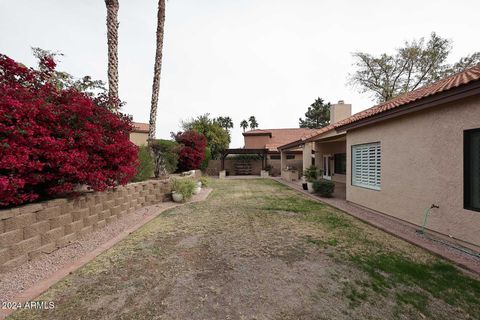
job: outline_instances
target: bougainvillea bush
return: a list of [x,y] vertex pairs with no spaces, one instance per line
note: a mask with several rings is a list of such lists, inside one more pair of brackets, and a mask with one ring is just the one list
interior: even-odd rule
[[200,134],[195,131],[191,130],[176,135],[175,138],[178,143],[182,144],[182,147],[179,153],[178,164],[178,169],[181,171],[186,171],[200,168],[201,164],[205,157],[205,151],[207,144],[206,137]]
[[96,191],[127,183],[136,174],[137,158],[137,147],[129,141],[129,133],[132,129],[131,120],[126,116],[97,105],[91,97],[73,88],[59,88],[49,81],[56,67],[53,59],[46,57],[39,62],[42,66],[38,71],[24,66],[4,55],[0,54],[0,207],[15,205],[72,193],[77,186],[87,186]]

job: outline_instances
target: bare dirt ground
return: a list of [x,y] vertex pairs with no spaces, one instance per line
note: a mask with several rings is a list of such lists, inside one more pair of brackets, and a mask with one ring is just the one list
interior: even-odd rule
[[37,300],[53,301],[56,308],[49,310],[22,310],[12,315],[12,319],[364,319],[480,319],[480,282],[420,249],[360,222],[338,210],[312,201],[273,180],[211,180],[214,191],[205,202],[187,205],[166,211],[113,248],[53,287]]

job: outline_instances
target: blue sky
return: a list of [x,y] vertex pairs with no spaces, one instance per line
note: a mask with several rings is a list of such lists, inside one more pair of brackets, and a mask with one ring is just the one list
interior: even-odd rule
[[[477,32],[480,28],[480,2],[472,0],[446,1],[377,1],[251,0],[219,1],[168,0],[167,5],[166,34],[157,130],[157,137],[169,138],[169,132],[179,130],[180,120],[206,113],[233,117],[235,127],[232,134],[232,147],[242,147],[243,141],[239,122],[254,114],[261,128],[298,127],[298,120],[318,95],[331,103],[341,100],[353,104],[353,111],[358,112],[374,104],[368,95],[358,93],[347,85],[347,76],[352,70],[351,52],[362,51],[376,54],[392,51],[406,40],[428,35],[433,31],[454,41],[451,61],[480,49]],[[28,65],[35,63],[29,47],[36,46],[46,49],[62,51],[65,55],[58,67],[77,76],[90,75],[95,78],[106,80],[107,53],[104,1],[100,0],[0,0],[0,52]],[[119,31],[120,97],[127,102],[123,112],[133,115],[135,121],[148,122],[154,59],[157,1],[143,0],[120,0]]]

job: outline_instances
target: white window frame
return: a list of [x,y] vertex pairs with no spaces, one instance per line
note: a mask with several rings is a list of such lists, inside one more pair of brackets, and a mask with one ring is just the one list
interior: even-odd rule
[[376,142],[372,143],[360,144],[350,146],[352,151],[351,160],[352,160],[351,165],[352,171],[351,182],[353,186],[361,187],[376,190],[381,190],[381,146],[380,142]]

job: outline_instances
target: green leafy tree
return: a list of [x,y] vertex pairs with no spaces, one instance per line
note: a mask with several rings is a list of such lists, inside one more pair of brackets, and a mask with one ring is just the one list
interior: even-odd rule
[[155,164],[149,149],[147,146],[140,146],[138,152],[138,157],[139,165],[137,169],[137,173],[133,179],[135,182],[147,180],[151,178],[153,176],[154,172]]
[[230,131],[228,130],[234,127],[233,122],[231,118],[227,116],[227,117],[220,116],[215,119],[216,122],[220,124],[220,126],[226,130],[226,131]]
[[226,130],[216,121],[210,118],[210,115],[207,113],[198,117],[187,121],[183,121],[181,123],[183,131],[193,130],[205,136],[207,140],[207,145],[210,150],[212,159],[217,159],[222,152],[229,147],[230,141],[230,133]]
[[308,128],[312,129],[321,128],[329,124],[330,122],[330,110],[331,104],[327,103],[325,104],[323,99],[317,98],[310,106],[305,114],[305,119],[299,118],[299,128]]
[[353,53],[356,71],[349,76],[349,83],[358,89],[359,93],[369,93],[379,102],[384,102],[404,93],[429,84],[439,79],[474,66],[480,62],[480,51],[464,57],[452,65],[445,63],[451,51],[451,41],[432,33],[428,42],[423,38],[409,42],[405,42],[403,47],[397,49],[394,54],[383,53],[379,56],[375,56],[362,52]]
[[240,124],[240,126],[243,130],[244,133],[245,131],[249,126],[248,122],[246,121],[248,120],[242,120]]
[[176,141],[160,139],[149,140],[149,146],[151,154],[153,154],[154,170],[154,176],[157,178],[161,176],[165,176],[176,171],[178,163],[179,152],[181,147]]
[[250,116],[249,118],[250,128],[253,130],[259,127],[259,125],[257,121],[256,120],[255,116]]
[[200,169],[203,171],[207,169],[209,162],[210,161],[212,157],[211,156],[211,151],[209,147],[206,147],[205,152],[205,157],[201,165]]

